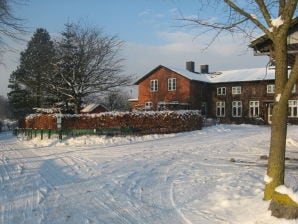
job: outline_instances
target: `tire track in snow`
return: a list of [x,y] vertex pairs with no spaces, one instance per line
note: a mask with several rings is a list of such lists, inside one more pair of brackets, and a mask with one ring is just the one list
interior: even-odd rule
[[[17,143],[10,142],[9,140],[7,144],[2,144],[1,153],[10,159],[5,159],[0,161],[3,162],[1,174],[3,175],[3,172],[6,176],[5,180],[1,186],[6,193],[4,200],[1,196],[1,202],[2,206],[1,211],[1,217],[2,223],[30,223],[32,212],[36,209],[38,205],[37,200],[37,193],[35,189],[35,184],[31,182],[34,175],[30,170],[26,171],[25,166],[24,155],[15,148],[18,147]],[[21,151],[26,151],[25,149]]]

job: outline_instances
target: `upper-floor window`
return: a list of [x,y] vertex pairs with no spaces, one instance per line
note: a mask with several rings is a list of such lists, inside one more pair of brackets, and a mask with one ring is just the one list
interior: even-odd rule
[[216,116],[219,117],[225,117],[225,102],[223,101],[219,101],[217,102],[216,103]]
[[267,85],[267,93],[271,93],[270,94],[275,92],[275,85],[274,84],[271,84]]
[[298,117],[298,100],[289,100],[288,103],[288,108],[289,112],[288,116],[291,117]]
[[226,87],[218,87],[217,90],[217,95],[226,95]]
[[292,93],[296,93],[296,84],[294,84],[292,91]]
[[152,79],[154,80],[150,80],[150,88],[151,92],[157,92],[158,90],[158,80],[156,79]]
[[232,116],[235,117],[241,117],[242,115],[242,102],[240,101],[233,101],[232,104]]
[[250,101],[249,104],[249,116],[252,117],[258,117],[259,115],[259,101]]
[[176,78],[169,78],[168,81],[168,91],[175,91],[176,89]]
[[234,86],[236,87],[232,87],[232,94],[241,94],[241,86]]

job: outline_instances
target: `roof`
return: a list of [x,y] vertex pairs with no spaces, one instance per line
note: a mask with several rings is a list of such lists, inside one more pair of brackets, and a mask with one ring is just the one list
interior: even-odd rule
[[[252,41],[249,45],[249,47],[253,48],[256,49],[254,48],[259,48],[259,46],[261,46],[265,44],[265,45],[267,44],[271,44],[272,42],[265,33],[264,35],[263,35]],[[292,34],[290,33],[295,32],[295,27],[297,26],[298,22],[298,17],[297,17],[293,19],[291,25],[289,29],[289,34]]]
[[135,84],[138,84],[155,72],[157,69],[164,68],[168,69],[190,80],[203,82],[208,83],[216,83],[239,82],[254,81],[269,80],[274,80],[275,76],[275,69],[260,68],[256,68],[244,69],[234,70],[220,71],[206,74],[200,73],[191,72],[185,69],[179,69],[172,67],[168,67],[160,65],[154,69],[138,80]]
[[99,106],[101,106],[101,105],[93,103],[94,104],[90,104],[85,107],[81,110],[81,112],[86,113],[91,112]]

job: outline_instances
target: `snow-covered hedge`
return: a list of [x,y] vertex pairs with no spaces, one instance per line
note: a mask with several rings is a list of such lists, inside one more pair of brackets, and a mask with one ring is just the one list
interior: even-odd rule
[[57,129],[57,117],[62,116],[61,129],[65,130],[80,129],[109,129],[107,128],[115,129],[130,128],[142,133],[164,133],[177,132],[202,129],[202,118],[199,111],[193,110],[188,110],[186,111],[166,111],[152,112],[154,111],[146,112],[110,112],[86,115],[52,114],[34,114],[26,117],[23,128],[42,129]]

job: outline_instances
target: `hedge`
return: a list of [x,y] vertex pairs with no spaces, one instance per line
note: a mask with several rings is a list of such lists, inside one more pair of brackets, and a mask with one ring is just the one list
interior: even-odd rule
[[135,130],[140,133],[170,133],[186,131],[197,130],[202,128],[202,118],[199,111],[193,110],[189,110],[185,111],[164,111],[152,112],[154,111],[146,112],[108,112],[96,114],[82,114],[78,115],[62,114],[33,114],[26,117],[22,126],[27,129],[48,129],[57,130],[57,117],[61,116],[61,129],[64,130],[87,129],[125,129],[127,128]]

